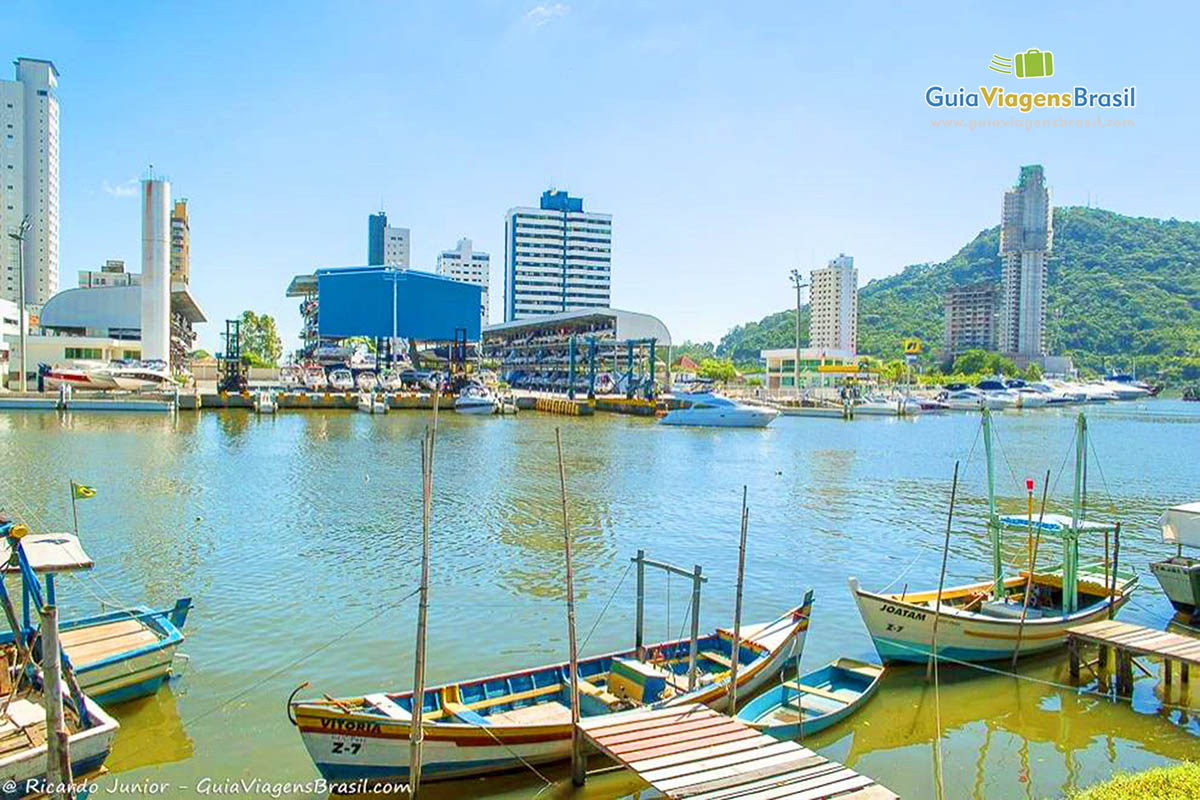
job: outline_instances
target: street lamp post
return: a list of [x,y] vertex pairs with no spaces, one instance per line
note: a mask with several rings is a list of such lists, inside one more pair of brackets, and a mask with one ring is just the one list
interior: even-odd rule
[[800,323],[801,301],[801,289],[806,285],[799,270],[793,269],[789,274],[796,290],[795,344],[793,386],[794,395],[799,398],[800,350]]
[[19,289],[19,338],[20,356],[19,367],[20,371],[19,386],[22,393],[27,391],[27,349],[26,338],[27,334],[25,278],[23,263],[24,238],[31,225],[31,219],[27,214],[23,219],[16,233],[10,233],[9,236],[17,242],[18,277]]

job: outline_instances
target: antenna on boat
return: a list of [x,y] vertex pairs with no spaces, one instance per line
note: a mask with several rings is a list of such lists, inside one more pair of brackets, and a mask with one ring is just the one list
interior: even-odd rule
[[1001,530],[996,511],[995,490],[995,475],[992,440],[992,419],[990,409],[984,407],[982,411],[982,426],[987,468],[988,502],[988,528],[993,554],[993,587],[992,594],[994,600],[1002,600],[1004,591],[1003,582],[1003,564],[1001,550]]
[[747,488],[744,484],[743,491],[737,583],[734,623],[732,641],[730,674],[728,691],[730,715],[736,717],[738,667],[740,658],[740,629],[741,625],[747,533],[748,523]]
[[555,431],[562,510],[562,520],[566,569],[566,593],[568,624],[572,743],[571,761],[572,767],[572,784],[577,787],[583,786],[586,778],[586,756],[583,750],[583,738],[580,722],[579,674],[573,580],[572,544],[570,532],[565,481],[565,471],[562,452],[561,429],[556,427]]
[[416,799],[420,788],[423,740],[423,718],[427,617],[430,562],[430,532],[432,497],[432,480],[434,447],[441,386],[439,379],[434,385],[433,396],[432,427],[427,427],[422,444],[422,560],[420,582],[412,715],[410,734],[410,761],[409,784],[410,798]]

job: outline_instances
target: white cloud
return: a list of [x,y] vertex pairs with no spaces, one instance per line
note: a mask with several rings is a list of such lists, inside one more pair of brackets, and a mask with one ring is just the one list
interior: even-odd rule
[[136,196],[138,192],[138,183],[136,179],[131,179],[125,182],[115,185],[110,184],[107,180],[103,182],[102,188],[105,193],[111,196],[119,198],[123,198]]
[[541,27],[556,18],[565,16],[570,10],[570,6],[563,3],[554,3],[552,4],[540,4],[531,9],[526,13],[525,18],[533,23],[536,27]]

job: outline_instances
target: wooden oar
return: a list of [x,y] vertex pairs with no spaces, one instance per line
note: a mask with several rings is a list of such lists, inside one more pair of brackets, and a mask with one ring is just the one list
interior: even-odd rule
[[1038,521],[1038,527],[1030,555],[1029,570],[1025,588],[1022,611],[1018,629],[1018,635],[1012,661],[1012,667],[1015,669],[1019,655],[1031,592],[1033,583],[1037,552],[1039,548],[1050,476],[1050,470],[1047,471],[1043,484],[1043,492]]

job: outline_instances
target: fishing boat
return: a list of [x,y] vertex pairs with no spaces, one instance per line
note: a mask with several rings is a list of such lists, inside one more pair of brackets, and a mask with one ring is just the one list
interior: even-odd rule
[[[1128,600],[1137,583],[1136,572],[1107,562],[1080,564],[1079,541],[1082,535],[1110,536],[1115,526],[1083,519],[1086,495],[1087,423],[1082,413],[1077,420],[1075,440],[1075,478],[1072,515],[1042,514],[1038,522],[1030,517],[1002,517],[996,512],[991,413],[984,409],[982,425],[988,480],[988,527],[993,563],[992,580],[949,588],[895,593],[874,593],[862,589],[856,578],[850,578],[850,588],[882,662],[926,662],[933,648],[935,621],[937,625],[936,653],[940,657],[964,661],[985,661],[1043,652],[1064,646],[1068,628],[1109,617]],[[1049,568],[1024,570],[1012,575],[1004,575],[1002,552],[1004,530],[1021,530],[1031,541],[1035,530],[1062,539],[1063,564]]]
[[789,740],[817,733],[845,719],[857,711],[874,696],[884,672],[883,666],[848,658],[840,658],[831,663],[801,676],[798,680],[785,681],[764,691],[739,711],[737,719],[776,738]]
[[[423,697],[423,780],[429,781],[495,773],[570,758],[572,736],[569,666],[566,662],[427,688]],[[592,717],[640,707],[656,708],[699,702],[721,710],[727,703],[733,652],[733,631],[723,628],[697,638],[696,679],[689,680],[690,638],[675,640],[578,660],[581,716]],[[411,692],[371,694],[352,698],[289,701],[289,714],[320,774],[331,783],[407,781],[409,774],[409,740],[413,697]],[[803,644],[811,612],[813,595],[809,591],[802,604],[767,623],[741,626],[737,673],[737,693],[746,697],[766,686]]]
[[1200,547],[1200,501],[1169,508],[1159,519],[1164,542],[1177,544],[1177,552],[1174,557],[1151,563],[1150,567],[1175,610],[1181,615],[1193,620],[1200,615],[1200,559],[1183,555],[1183,547]]
[[[176,652],[184,640],[182,629],[192,605],[190,598],[182,598],[169,610],[155,610],[142,606],[129,607],[60,622],[60,640],[63,650],[70,658],[82,690],[98,702],[112,704],[154,694],[170,676]],[[22,583],[22,634],[24,643],[32,645],[38,634],[31,612],[40,606],[43,596],[53,603],[56,595],[55,577],[60,573],[89,571],[95,566],[75,535],[63,533],[24,534],[25,526],[5,520],[0,525],[0,556],[5,560],[0,572],[20,575]],[[0,633],[0,647],[12,654],[16,648],[13,633]]]
[[700,391],[679,396],[688,405],[670,411],[658,421],[663,425],[714,427],[764,428],[771,424],[779,414],[778,410],[768,407],[751,405],[737,402],[723,395],[710,391]]
[[329,387],[336,391],[349,391],[353,389],[355,383],[353,375],[349,369],[341,368],[330,370],[328,375]]
[[497,398],[484,386],[477,384],[468,384],[458,394],[455,400],[455,411],[460,414],[479,415],[488,415],[496,413],[498,405]]

